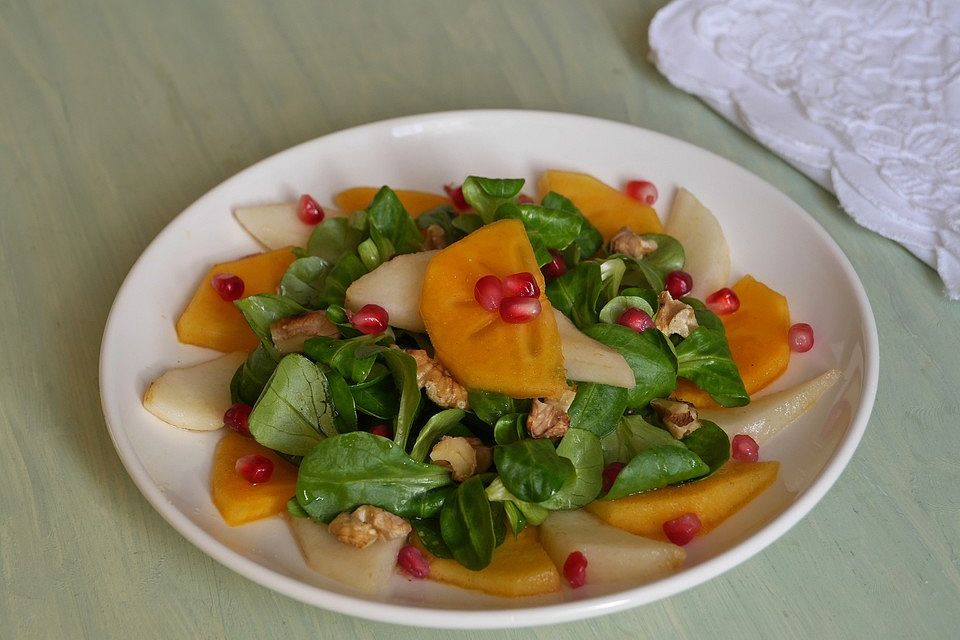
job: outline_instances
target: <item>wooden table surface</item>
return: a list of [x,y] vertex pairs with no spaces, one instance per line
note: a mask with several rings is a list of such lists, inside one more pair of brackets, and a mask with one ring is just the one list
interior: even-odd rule
[[[646,60],[648,23],[662,1],[305,1],[90,0],[85,2],[0,2],[0,615],[1,638],[561,638],[949,638],[960,630],[960,392],[960,304],[945,299],[934,273],[897,245],[854,225],[831,196],[694,99],[669,85]],[[146,502],[125,472],[107,434],[98,397],[98,350],[107,312],[125,274],[156,233],[191,202],[236,171],[291,145],[350,126],[396,116],[453,109],[492,107],[543,109],[593,115],[649,128],[701,145],[750,169],[795,199],[835,237],[863,280],[878,321],[882,353],[879,393],[869,428],[852,462],[830,493],[802,522],[761,554],[719,578],[664,601],[606,617],[528,630],[446,632],[378,624],[313,608],[260,587],[216,563],[183,539]]]

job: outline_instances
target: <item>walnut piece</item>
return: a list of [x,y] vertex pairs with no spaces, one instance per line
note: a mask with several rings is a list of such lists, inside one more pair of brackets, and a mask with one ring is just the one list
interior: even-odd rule
[[694,405],[687,402],[669,399],[654,399],[650,403],[670,433],[677,439],[681,439],[696,430],[702,425],[699,420],[697,411]]
[[439,249],[444,249],[447,245],[446,238],[444,229],[438,224],[430,224],[424,231],[426,242],[426,250]]
[[665,290],[659,294],[659,308],[653,319],[656,327],[668,337],[672,334],[677,334],[685,338],[689,336],[690,332],[698,327],[694,309],[682,301],[674,300],[669,292]]
[[623,254],[639,260],[645,256],[657,250],[658,246],[657,241],[650,239],[646,239],[635,233],[627,227],[622,227],[610,240],[608,245],[610,254]]
[[576,394],[574,390],[568,389],[555,398],[546,398],[542,401],[534,398],[527,420],[527,430],[532,438],[551,438],[562,437],[567,431],[571,422],[567,412]]
[[407,536],[413,530],[408,522],[396,515],[374,506],[368,505],[362,505],[350,514],[344,512],[335,517],[328,526],[328,531],[341,542],[362,549],[368,547],[379,539],[389,540]]
[[451,478],[456,482],[461,482],[477,473],[485,471],[489,468],[492,462],[492,452],[490,448],[485,446],[478,437],[443,436],[434,446],[430,453],[430,458],[432,462],[451,470]]
[[340,336],[338,327],[328,319],[324,311],[313,311],[302,315],[283,319],[272,324],[270,329],[272,341],[280,353],[290,353],[302,351],[305,342],[309,337],[322,336],[336,338]]
[[404,349],[404,352],[410,355],[415,359],[417,366],[417,383],[420,388],[425,389],[427,397],[440,407],[466,409],[468,408],[468,394],[466,389],[458,383],[439,361],[428,356],[426,350],[416,349]]

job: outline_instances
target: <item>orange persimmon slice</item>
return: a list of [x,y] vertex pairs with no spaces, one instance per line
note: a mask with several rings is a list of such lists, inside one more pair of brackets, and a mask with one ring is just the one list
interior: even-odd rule
[[573,202],[587,219],[598,229],[606,242],[624,226],[637,233],[662,233],[663,228],[655,210],[648,205],[629,197],[620,191],[587,174],[555,170],[547,170],[542,176],[538,184],[538,194],[540,199],[551,191],[561,194]]
[[[767,386],[782,374],[789,364],[790,350],[787,336],[791,324],[787,298],[747,274],[732,287],[740,301],[740,308],[732,314],[719,316],[725,328],[733,360],[737,366],[747,392],[751,395]],[[714,407],[718,405],[707,394],[692,383],[681,379],[673,396],[693,403],[699,407]]]
[[[211,490],[212,500],[226,523],[231,526],[236,526],[284,512],[288,499],[294,495],[296,488],[297,468],[251,438],[228,431],[216,446],[211,479]],[[236,472],[235,468],[237,460],[251,454],[261,455],[271,460],[274,466],[272,475],[266,482],[251,484]]]
[[290,248],[283,248],[215,265],[209,270],[200,283],[193,297],[177,322],[176,329],[180,342],[227,352],[234,351],[250,351],[258,345],[258,339],[233,303],[222,299],[210,282],[217,274],[232,274],[240,277],[244,283],[243,297],[266,293],[274,293],[283,275],[295,258]]
[[[451,204],[450,198],[437,194],[411,190],[394,190],[397,197],[411,216],[415,218],[424,212],[435,208],[439,206]],[[355,187],[343,191],[337,194],[334,199],[334,203],[337,208],[346,213],[366,209],[371,203],[379,188],[373,187]]]
[[[544,292],[544,282],[522,223],[509,218],[489,224],[437,253],[428,264],[421,293],[420,312],[438,357],[458,381],[469,389],[479,389],[503,393],[516,398],[548,397],[557,395],[566,388],[564,364],[559,333],[551,305]],[[497,311],[488,311],[478,304],[474,292],[477,279],[491,274],[500,278],[523,271],[532,274],[541,290],[541,314],[529,322],[512,324],[503,321]]]

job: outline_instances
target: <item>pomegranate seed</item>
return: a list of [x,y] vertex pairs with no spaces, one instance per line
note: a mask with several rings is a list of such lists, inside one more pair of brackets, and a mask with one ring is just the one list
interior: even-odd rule
[[663,523],[663,530],[670,542],[679,546],[683,546],[690,542],[696,535],[700,531],[702,524],[696,513],[687,513],[677,518]]
[[306,224],[315,225],[323,221],[325,214],[324,210],[314,198],[306,194],[302,194],[299,199],[297,211],[299,219]]
[[503,284],[499,278],[493,275],[486,275],[477,280],[474,293],[476,300],[481,307],[491,311],[499,309],[501,301],[504,296],[503,288]]
[[684,271],[680,270],[676,270],[667,274],[665,280],[665,288],[674,299],[678,299],[688,294],[692,288],[693,284],[692,277]]
[[575,589],[580,587],[586,584],[586,574],[588,562],[584,554],[579,551],[574,551],[569,554],[564,563],[563,568],[563,574],[569,585]]
[[400,549],[398,554],[397,563],[401,570],[413,577],[419,579],[423,579],[429,577],[430,569],[429,563],[418,548],[412,545],[406,545]]
[[229,408],[225,413],[223,419],[224,425],[241,435],[250,436],[248,419],[252,410],[252,406],[242,403],[236,403]]
[[789,328],[788,335],[788,340],[791,350],[798,353],[803,353],[808,351],[814,347],[814,335],[813,328],[808,323],[796,323]]
[[626,466],[622,463],[618,462],[613,462],[605,467],[602,472],[602,494],[607,494],[612,487],[621,471]]
[[560,252],[553,249],[548,250],[553,257],[554,258],[540,269],[544,277],[552,279],[559,277],[567,272],[567,266],[565,260]]
[[740,302],[736,293],[731,288],[722,288],[711,294],[706,298],[705,303],[709,310],[718,315],[724,315],[732,313],[738,310],[740,306]]
[[531,196],[521,193],[518,197],[518,203],[523,204],[534,204],[535,200]]
[[529,272],[523,272],[506,276],[503,281],[503,293],[504,297],[521,297],[538,298],[540,295],[540,289],[533,275]]
[[641,332],[649,328],[654,326],[654,322],[648,313],[641,309],[632,307],[625,310],[618,318],[616,322],[637,332]]
[[237,460],[235,466],[235,472],[246,480],[251,484],[257,484],[269,481],[274,469],[274,463],[268,458],[258,454],[252,454],[241,457]]
[[457,211],[467,211],[470,209],[470,205],[465,200],[462,189],[462,185],[454,187],[455,186],[451,183],[444,186],[444,189]]
[[234,301],[240,299],[243,294],[245,286],[243,280],[234,274],[224,274],[218,274],[212,278],[211,284],[221,298],[226,301]]
[[517,296],[513,297],[505,298],[501,301],[500,312],[501,319],[508,323],[516,324],[529,322],[539,316],[542,310],[540,302],[538,298]]
[[649,181],[641,180],[632,180],[627,183],[625,189],[626,195],[634,199],[649,205],[654,205],[658,198],[658,191],[655,185]]
[[369,433],[389,439],[393,439],[393,432],[391,427],[388,424],[382,423],[381,424],[373,425],[368,429]]
[[358,330],[365,334],[375,334],[380,333],[386,330],[388,326],[389,318],[387,311],[381,306],[373,304],[367,304],[354,313],[350,319],[351,324]]
[[759,457],[759,445],[751,436],[744,434],[737,434],[732,441],[732,459],[744,462],[756,462]]

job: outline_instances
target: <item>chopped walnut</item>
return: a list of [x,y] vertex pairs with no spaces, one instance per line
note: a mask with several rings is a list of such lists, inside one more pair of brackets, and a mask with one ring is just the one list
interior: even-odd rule
[[416,349],[404,349],[404,352],[410,355],[415,359],[417,366],[417,383],[419,387],[425,389],[427,397],[440,407],[466,409],[468,408],[468,394],[466,389],[458,383],[439,361],[428,356],[426,350]]
[[645,256],[657,250],[658,246],[657,241],[650,239],[646,239],[635,233],[627,227],[622,227],[610,240],[608,245],[610,254],[623,254],[639,260]]
[[666,289],[659,294],[659,309],[653,319],[656,327],[666,335],[677,334],[685,338],[698,326],[694,310],[690,305],[674,299]]
[[690,434],[701,426],[695,406],[687,402],[669,399],[653,399],[650,404],[674,438],[681,439]]
[[335,517],[328,526],[328,531],[340,541],[360,549],[368,547],[379,539],[389,540],[407,536],[412,529],[409,523],[402,518],[377,507],[369,505],[362,505],[351,514],[344,512]]
[[324,311],[313,311],[302,315],[283,319],[272,324],[270,328],[272,341],[280,353],[289,353],[302,351],[305,342],[309,337],[322,336],[337,338],[340,334],[337,326],[328,319]]
[[451,470],[451,478],[456,482],[461,482],[477,473],[485,471],[489,468],[492,461],[492,453],[490,448],[483,445],[479,438],[472,437],[448,436],[443,436],[434,446],[430,453],[430,458],[434,463]]
[[444,249],[447,245],[446,238],[444,229],[438,224],[431,224],[423,231],[426,239],[426,250],[439,249]]
[[557,398],[546,398],[542,401],[534,398],[527,420],[527,430],[532,438],[551,438],[562,437],[567,431],[571,422],[567,412],[576,394],[573,390],[567,389]]

